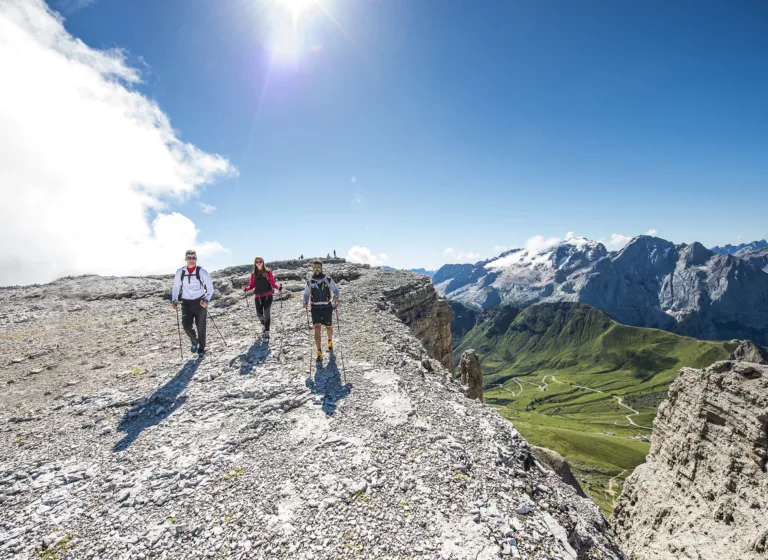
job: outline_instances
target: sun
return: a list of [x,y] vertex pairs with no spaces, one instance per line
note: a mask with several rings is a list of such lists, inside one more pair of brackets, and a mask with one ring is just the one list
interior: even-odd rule
[[292,16],[294,24],[296,24],[301,14],[313,6],[317,0],[272,0],[277,4],[284,9],[286,9]]

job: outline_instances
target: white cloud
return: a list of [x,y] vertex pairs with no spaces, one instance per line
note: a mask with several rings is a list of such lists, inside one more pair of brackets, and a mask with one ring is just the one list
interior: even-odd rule
[[573,238],[575,234],[573,231],[570,231],[566,233],[564,239],[567,240]]
[[353,263],[368,264],[375,266],[381,266],[388,260],[388,256],[385,254],[372,254],[368,248],[359,246],[353,246],[348,252],[346,256],[346,260]]
[[168,272],[181,263],[185,249],[196,247],[201,256],[226,250],[218,242],[199,243],[196,226],[182,214],[162,212],[168,203],[182,201],[219,176],[237,173],[227,159],[204,152],[176,137],[168,119],[156,103],[131,88],[141,80],[138,70],[128,65],[122,50],[95,50],[66,32],[61,19],[40,0],[2,0],[0,8],[0,172],[3,203],[0,209],[0,284],[43,282],[69,273],[132,274]]
[[611,250],[618,250],[623,248],[632,238],[631,236],[621,235],[623,234],[612,233],[610,241],[602,241],[607,248]]
[[76,11],[86,7],[96,2],[96,0],[54,0],[53,4],[55,8],[64,12],[68,13]]
[[351,177],[351,181],[352,183],[356,183],[357,180],[356,177],[352,176],[354,177]]
[[200,202],[199,205],[201,209],[201,211],[205,214],[210,214],[216,211],[217,207],[216,206]]
[[[609,250],[616,251],[621,249],[627,245],[634,237],[616,233],[612,233],[609,241],[604,238],[597,239],[597,241],[604,244]],[[654,236],[658,235],[658,231],[654,229],[650,229],[643,235]]]
[[447,248],[443,251],[443,255],[447,258],[449,263],[472,263],[477,262],[480,258],[480,254],[470,251],[467,252],[454,250],[453,248]]
[[563,241],[561,238],[555,237],[544,238],[541,234],[536,236],[529,238],[524,245],[525,248],[530,254],[543,252],[557,245]]

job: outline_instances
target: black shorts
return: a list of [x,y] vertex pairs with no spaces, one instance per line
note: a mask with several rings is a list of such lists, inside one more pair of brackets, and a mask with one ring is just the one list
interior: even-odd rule
[[333,309],[332,305],[314,306],[314,304],[311,308],[312,322],[314,324],[320,324],[328,326],[332,326],[333,316]]

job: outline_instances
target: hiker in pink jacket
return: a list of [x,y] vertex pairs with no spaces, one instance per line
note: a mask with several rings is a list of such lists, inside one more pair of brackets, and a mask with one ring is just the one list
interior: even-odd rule
[[242,288],[244,292],[254,290],[255,304],[259,321],[264,325],[263,338],[269,339],[270,334],[271,312],[274,290],[281,290],[282,287],[277,285],[272,272],[266,268],[264,261],[262,257],[256,257],[254,263],[254,271],[250,278],[250,283],[247,287],[243,283]]

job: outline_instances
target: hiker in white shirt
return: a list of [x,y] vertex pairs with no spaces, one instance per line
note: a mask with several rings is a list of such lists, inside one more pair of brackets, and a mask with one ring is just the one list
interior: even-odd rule
[[172,296],[172,306],[178,310],[178,300],[181,299],[182,305],[182,325],[191,342],[191,353],[197,353],[199,358],[205,357],[207,308],[213,293],[213,286],[209,273],[201,267],[197,266],[196,250],[188,250],[185,257],[187,265],[177,270],[175,275]]

